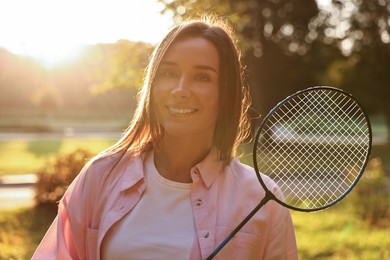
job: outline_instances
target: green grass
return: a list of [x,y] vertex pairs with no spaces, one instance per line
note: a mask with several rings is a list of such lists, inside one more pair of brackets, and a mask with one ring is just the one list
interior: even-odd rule
[[389,237],[390,228],[383,228],[371,226],[356,217],[353,213],[353,206],[360,206],[352,204],[348,197],[337,205],[323,211],[315,213],[307,213],[291,211],[293,218],[299,252],[300,259],[359,259],[390,259],[390,235]]
[[[354,216],[351,203],[347,197],[343,202],[333,207],[317,213],[306,213],[291,211],[293,218],[298,246],[299,256],[301,260],[310,259],[379,259],[390,259],[390,242],[389,229],[373,227],[358,219]],[[0,211],[0,259],[30,259],[36,247],[54,218],[54,213],[40,208],[25,208],[16,210]]]
[[59,139],[35,140],[6,140],[0,141],[0,175],[11,174],[16,174],[33,173],[43,167],[57,155],[70,152],[78,148],[84,148],[89,150],[94,154],[98,153],[114,143],[117,139],[113,138],[57,138]]

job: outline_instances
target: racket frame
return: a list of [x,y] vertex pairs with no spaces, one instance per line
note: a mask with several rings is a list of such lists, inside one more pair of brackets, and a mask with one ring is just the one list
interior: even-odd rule
[[342,200],[355,186],[357,184],[365,169],[371,152],[372,140],[372,130],[369,118],[367,114],[363,109],[361,105],[351,94],[344,91],[340,89],[328,86],[314,86],[316,87],[311,87],[298,91],[291,95],[287,97],[281,101],[269,111],[269,113],[265,116],[256,132],[256,134],[253,145],[253,150],[252,154],[253,158],[255,172],[259,181],[266,192],[270,192],[268,188],[262,178],[260,172],[258,168],[257,155],[257,144],[265,124],[267,123],[267,121],[273,114],[280,107],[293,98],[306,92],[318,90],[326,90],[335,91],[347,96],[355,102],[363,114],[366,120],[368,130],[369,140],[368,149],[365,160],[362,166],[358,175],[353,182],[345,192],[332,202],[321,207],[315,208],[300,208],[292,206],[286,203],[271,193],[270,199],[274,200],[285,207],[294,210],[304,212],[310,212],[323,210],[336,204]]

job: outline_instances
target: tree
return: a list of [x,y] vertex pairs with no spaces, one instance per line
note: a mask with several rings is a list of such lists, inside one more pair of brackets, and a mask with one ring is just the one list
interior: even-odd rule
[[[79,59],[47,69],[37,61],[30,58],[18,56],[0,48],[0,107],[6,117],[11,117],[28,115],[28,120],[15,120],[5,127],[17,128],[25,126],[36,129],[46,129],[51,117],[56,121],[64,117],[66,122],[70,116],[76,121],[80,119],[93,121],[97,118],[111,118],[115,117],[123,121],[123,127],[127,124],[132,115],[135,108],[135,97],[144,75],[144,69],[148,63],[152,48],[150,44],[139,42],[131,42],[123,40],[113,44],[98,44],[91,46],[86,46]],[[42,128],[42,120],[33,120],[33,118],[40,118],[46,116],[47,122]]]
[[344,55],[348,58],[346,62],[335,61],[336,67],[343,63],[345,64],[342,68],[343,76],[340,77],[339,86],[344,89],[356,95],[363,105],[370,113],[383,114],[386,118],[390,129],[390,107],[388,104],[388,98],[390,95],[390,76],[387,69],[390,68],[390,1],[382,0],[367,0],[363,1],[355,0],[336,0],[329,8],[322,10],[322,14],[323,20],[320,24],[324,27],[324,39],[331,38],[340,49]]
[[[133,42],[122,40],[114,44],[108,45],[98,45],[90,49],[88,54],[85,56],[94,69],[94,73],[92,90],[95,92],[99,92],[114,88],[138,88],[142,83],[145,68],[149,61],[149,57],[151,54],[153,45],[141,42]],[[97,55],[103,60],[96,60],[96,53],[101,53]]]
[[389,96],[390,76],[388,72],[390,56],[390,2],[386,0],[333,0],[329,5],[318,7],[316,1],[280,0],[227,0],[191,1],[179,0],[175,1],[159,0],[166,5],[165,11],[172,11],[177,22],[197,14],[213,12],[228,17],[235,26],[238,40],[244,52],[244,61],[247,67],[248,83],[252,88],[253,107],[262,114],[266,113],[276,102],[298,89],[314,85],[324,85],[331,84],[352,93],[370,113],[383,113],[387,117],[390,127],[390,109],[385,98]]

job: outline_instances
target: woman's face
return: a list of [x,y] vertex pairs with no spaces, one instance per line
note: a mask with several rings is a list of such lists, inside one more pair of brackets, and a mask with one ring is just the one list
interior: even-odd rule
[[157,119],[164,129],[165,135],[207,138],[206,140],[212,140],[214,133],[218,112],[219,80],[219,57],[217,49],[213,43],[201,37],[188,37],[179,40],[169,47],[159,66],[152,90],[153,100],[153,106],[157,115]]

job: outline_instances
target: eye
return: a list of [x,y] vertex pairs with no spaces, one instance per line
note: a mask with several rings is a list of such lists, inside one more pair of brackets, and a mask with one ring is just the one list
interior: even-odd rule
[[195,77],[195,78],[197,81],[208,82],[212,79],[211,78],[209,75],[205,74],[197,74]]
[[179,77],[179,73],[176,70],[168,68],[163,68],[165,69],[161,69],[157,71],[157,77],[160,78],[175,78]]

